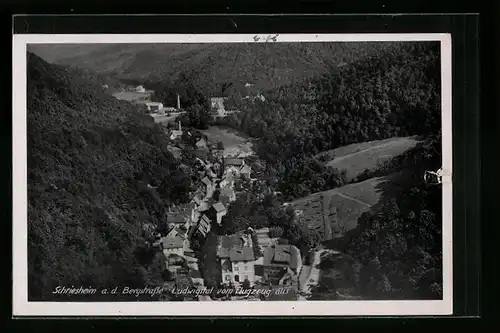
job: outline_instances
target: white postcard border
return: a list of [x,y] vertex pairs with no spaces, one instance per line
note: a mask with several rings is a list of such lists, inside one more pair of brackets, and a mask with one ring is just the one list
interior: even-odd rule
[[[452,106],[451,35],[441,33],[411,34],[256,34],[71,34],[13,34],[13,115],[12,119],[13,133],[13,192],[13,316],[20,316],[356,316],[447,315],[452,314],[453,304],[452,286],[453,282],[452,263]],[[28,302],[27,269],[28,265],[27,246],[28,237],[27,218],[27,141],[26,133],[27,91],[26,44],[43,44],[118,43],[194,43],[303,42],[360,42],[364,41],[440,41],[441,49],[442,136],[443,204],[443,300],[415,301],[283,301],[261,302],[230,301],[226,302],[74,302]]]

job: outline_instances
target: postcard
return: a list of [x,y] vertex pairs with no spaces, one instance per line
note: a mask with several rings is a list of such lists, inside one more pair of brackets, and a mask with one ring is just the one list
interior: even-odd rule
[[13,38],[13,307],[14,316],[356,316],[441,315],[452,314],[452,180],[451,39],[449,34],[422,34],[119,34],[40,35],[16,34]]

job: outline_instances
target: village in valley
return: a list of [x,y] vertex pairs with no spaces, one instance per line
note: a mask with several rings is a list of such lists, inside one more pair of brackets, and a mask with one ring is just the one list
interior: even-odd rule
[[443,299],[442,232],[441,141],[440,50],[438,42],[409,42],[363,43],[115,43],[71,45],[33,44],[28,48],[28,190],[29,300],[68,302],[67,296],[52,293],[57,286],[88,285],[109,288],[123,287],[135,293],[82,295],[70,301],[183,301],[301,301]]
[[[196,157],[197,171],[197,189],[191,193],[191,200],[182,205],[170,207],[166,215],[168,228],[159,232],[155,230],[155,226],[145,225],[145,229],[150,232],[151,246],[163,252],[166,270],[169,276],[163,288],[167,300],[176,300],[176,296],[168,293],[173,290],[185,288],[202,290],[207,288],[200,266],[209,264],[221,269],[218,273],[221,284],[214,289],[214,295],[199,294],[181,295],[179,300],[289,300],[306,299],[299,291],[299,277],[303,264],[303,260],[300,250],[280,237],[280,233],[273,232],[268,228],[252,229],[251,227],[229,235],[217,235],[216,262],[200,264],[200,260],[208,260],[197,256],[197,251],[193,247],[193,243],[220,228],[231,204],[236,201],[237,196],[260,183],[257,174],[251,166],[256,160],[249,141],[243,142],[235,147],[223,147],[220,141],[216,141],[197,129],[183,127],[178,117],[185,114],[180,104],[179,95],[176,107],[166,107],[161,103],[149,101],[150,92],[140,86],[116,93],[114,97],[146,106],[148,114],[158,123],[163,124],[172,143],[167,149],[178,159],[187,145],[191,145]],[[225,109],[223,97],[210,98],[212,118],[225,117],[234,112]],[[272,292],[243,292],[242,290],[258,290],[264,289]],[[309,267],[301,273],[309,274]],[[224,290],[217,295],[217,288]],[[264,99],[261,94],[255,98]],[[154,190],[154,187],[148,184],[149,189]],[[240,290],[235,293],[226,290]]]

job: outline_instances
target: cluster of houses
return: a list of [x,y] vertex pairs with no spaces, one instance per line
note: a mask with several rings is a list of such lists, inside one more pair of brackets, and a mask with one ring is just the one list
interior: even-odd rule
[[[244,158],[217,158],[212,162],[201,156],[197,158],[197,168],[199,183],[197,188],[192,194],[190,202],[178,207],[173,207],[167,214],[170,232],[163,237],[162,247],[167,258],[172,255],[188,258],[194,257],[190,248],[190,240],[197,234],[204,237],[209,233],[213,225],[221,225],[229,205],[234,202],[242,180],[252,183],[255,179],[251,178],[253,170],[246,162]],[[220,236],[218,240],[217,257],[220,263],[222,284],[239,287],[245,283],[251,287],[256,284],[263,283],[273,286],[289,286],[296,287],[302,263],[300,252],[294,245],[280,244],[280,238],[270,238],[268,227],[256,230],[248,230],[234,235]],[[203,135],[195,140],[195,146],[197,150],[210,150],[207,140]],[[183,134],[180,123],[177,130],[171,130],[171,137],[180,138]],[[198,275],[197,269],[192,270]]]
[[177,102],[176,107],[170,106],[164,106],[163,103],[157,102],[149,102],[145,103],[146,106],[148,111],[154,114],[161,114],[179,112],[181,111],[181,107],[180,98],[179,94],[177,94]]
[[124,100],[145,106],[147,110],[151,115],[164,114],[168,114],[172,113],[181,112],[180,96],[177,93],[177,102],[176,106],[165,106],[160,102],[155,102],[151,101],[151,96],[154,91],[147,90],[141,85],[134,87],[129,87],[113,95],[118,99]]
[[[243,188],[238,187],[239,181],[244,179],[251,181],[252,168],[241,158],[216,159],[211,163],[207,159],[196,157],[196,169],[199,181],[196,190],[191,193],[191,201],[180,206],[170,207],[166,215],[168,226],[168,232],[164,235],[159,236],[154,245],[161,247],[166,259],[167,270],[175,274],[181,266],[178,262],[191,263],[189,274],[193,283],[203,285],[203,281],[199,272],[196,259],[190,245],[191,241],[195,235],[206,237],[214,224],[221,225],[222,219],[227,213],[228,205],[236,200],[236,193]],[[196,150],[209,150],[207,140],[202,136],[195,142]],[[179,138],[183,135],[180,122],[179,129],[171,132],[171,136]]]
[[264,228],[253,231],[250,227],[249,230],[232,235],[219,237],[217,252],[217,257],[220,262],[222,282],[225,285],[231,285],[237,287],[245,286],[252,287],[257,284],[271,286],[286,286],[296,290],[298,285],[298,276],[302,267],[302,259],[299,249],[293,245],[287,244],[281,244],[279,238],[273,239],[269,237],[269,228]]

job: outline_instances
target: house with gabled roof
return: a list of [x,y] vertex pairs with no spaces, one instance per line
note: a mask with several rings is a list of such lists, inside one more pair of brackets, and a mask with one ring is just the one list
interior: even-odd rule
[[[190,203],[183,204],[176,208],[179,212],[181,212],[179,215],[183,216],[184,218],[185,223],[183,225],[186,230],[188,230],[191,225],[196,222],[197,222],[198,218],[199,218],[197,210],[197,205],[195,202],[191,201]],[[179,222],[180,225],[183,222]]]
[[241,167],[244,165],[245,165],[245,160],[241,158],[229,158],[225,160],[224,159],[224,163],[226,167],[232,166]]
[[251,168],[249,165],[245,164],[246,165],[243,165],[239,171],[240,175],[244,177],[249,180],[250,180],[251,176],[252,169]]
[[224,161],[225,167],[225,175],[231,176],[234,177],[238,177],[242,176],[249,180],[251,177],[252,168],[248,165],[246,164],[244,159],[240,158],[229,158]]
[[212,209],[215,210],[216,217],[217,221],[217,224],[220,225],[222,224],[222,217],[226,215],[227,214],[227,210],[225,206],[220,201],[218,202],[217,202],[212,205]]
[[192,195],[191,203],[193,203],[197,206],[201,205],[205,196],[205,192],[206,193],[202,188],[197,188]]
[[264,279],[274,285],[278,285],[282,282],[284,277],[291,272],[296,275],[299,274],[302,264],[302,260],[299,249],[293,245],[285,244],[273,244],[264,249],[264,254],[263,265],[264,275]]
[[179,209],[175,209],[175,210],[167,212],[166,215],[167,223],[172,225],[173,227],[183,225],[190,220],[190,215],[191,214],[186,211]]
[[[226,208],[228,203],[236,201],[236,194],[233,188],[229,187],[225,187],[220,189],[220,197],[224,197],[224,199],[218,199],[226,206]],[[222,202],[225,201],[227,202]]]
[[162,238],[161,242],[164,255],[168,258],[170,255],[175,254],[180,256],[184,256],[184,251],[189,245],[183,231],[176,227],[173,227],[166,236]]
[[246,280],[250,283],[251,287],[254,283],[255,279],[254,261],[255,259],[252,242],[250,235],[241,233],[229,236],[220,236],[218,240],[217,255],[221,265],[222,283],[227,285],[232,284],[238,286]]
[[188,231],[187,235],[188,239],[190,239],[197,233],[203,236],[204,238],[210,232],[211,228],[211,220],[205,214],[201,214],[201,216],[197,222],[191,226],[191,227]]
[[219,201],[225,206],[229,205],[230,203],[230,197],[224,194],[220,194],[219,197]]
[[222,178],[219,183],[220,188],[226,188],[226,187],[230,188],[234,187],[235,180],[232,174],[230,173],[226,173]]
[[211,229],[211,220],[204,214],[203,214],[200,219],[198,225],[198,230],[196,230],[204,236],[206,236]]
[[205,186],[206,190],[206,193],[205,198],[211,197],[213,194],[214,190],[214,186],[211,180],[206,176],[202,179],[202,182]]
[[207,139],[204,137],[202,137],[198,139],[195,144],[196,148],[201,149],[207,149],[208,147]]

